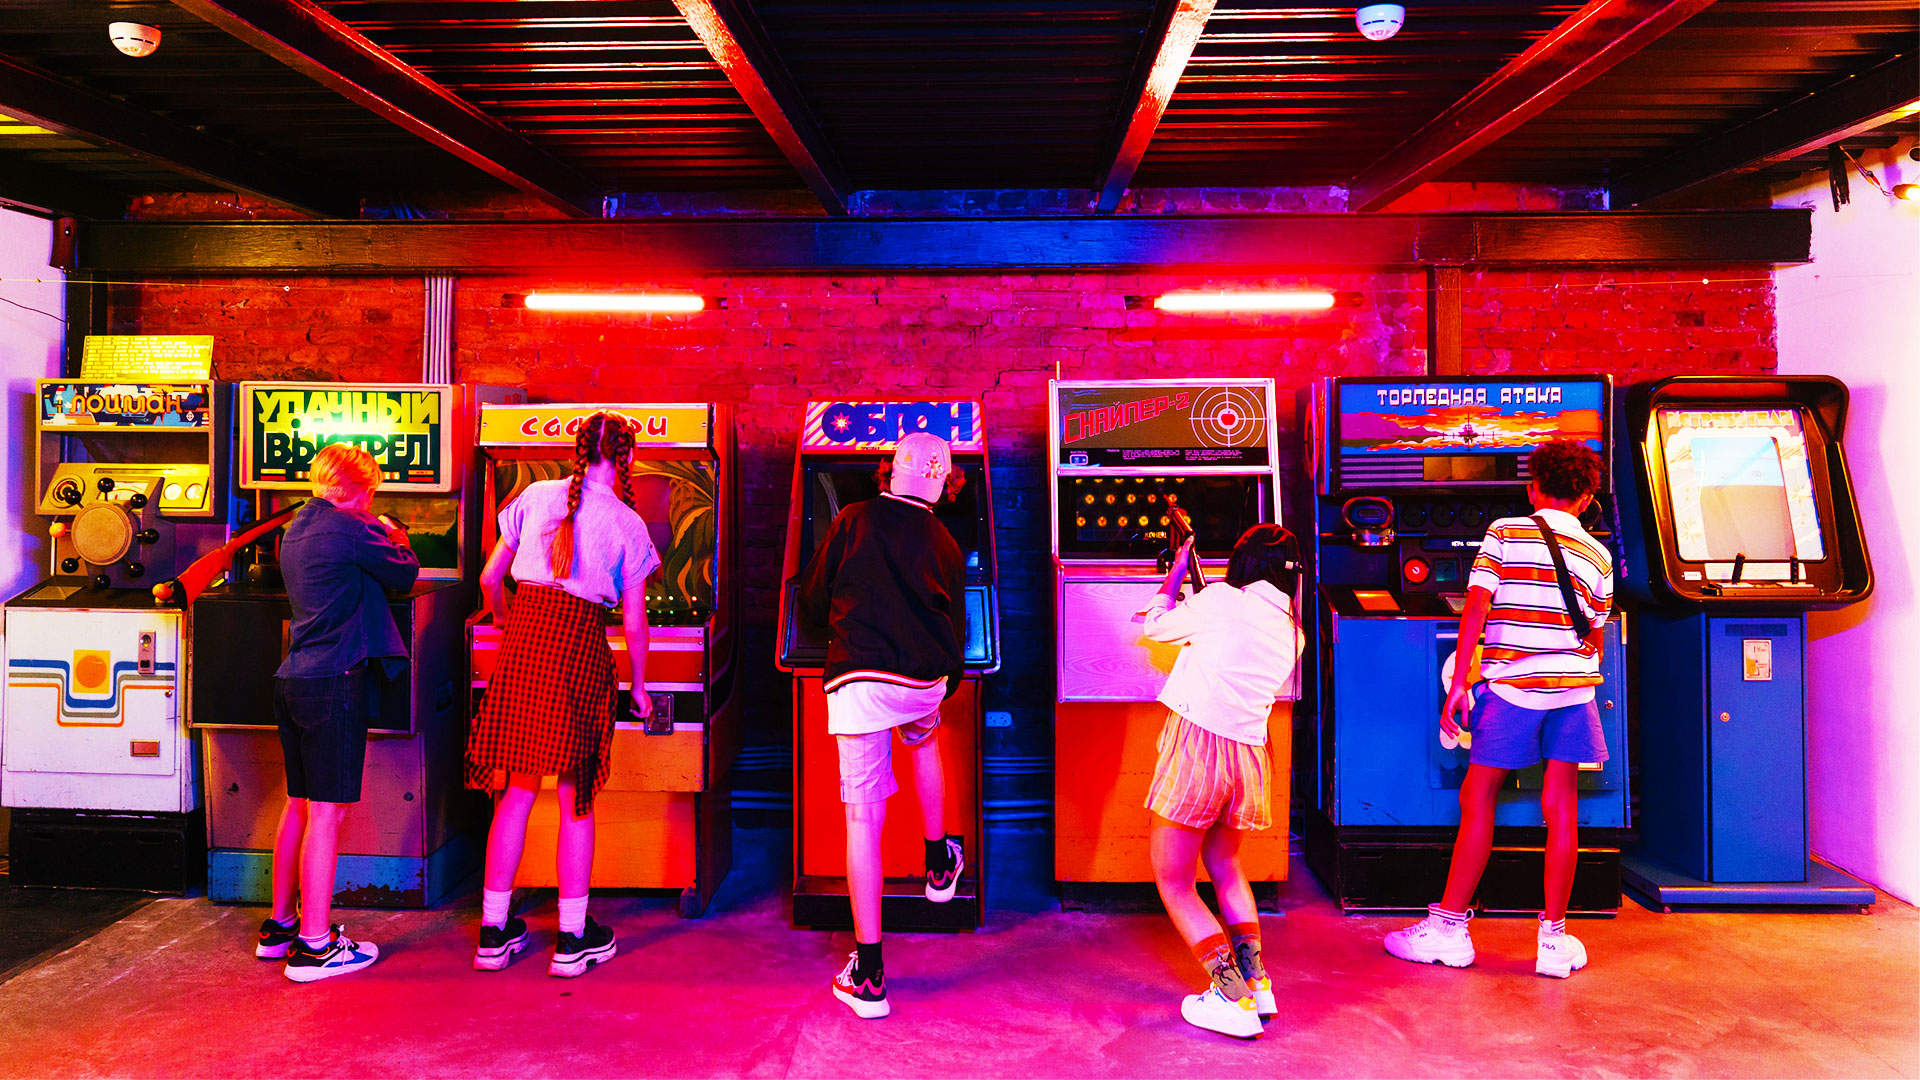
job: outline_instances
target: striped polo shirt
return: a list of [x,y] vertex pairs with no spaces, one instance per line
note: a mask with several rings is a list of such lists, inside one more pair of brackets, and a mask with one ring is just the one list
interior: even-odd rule
[[[1492,592],[1492,604],[1483,639],[1481,673],[1500,697],[1520,707],[1543,710],[1588,703],[1600,681],[1598,648],[1578,639],[1558,585],[1551,554],[1534,521],[1528,517],[1507,517],[1492,522],[1474,562],[1467,585]],[[1587,533],[1572,514],[1546,508],[1538,513],[1551,525],[1559,541],[1578,602],[1596,629],[1608,619],[1613,597],[1612,559],[1606,548]]]

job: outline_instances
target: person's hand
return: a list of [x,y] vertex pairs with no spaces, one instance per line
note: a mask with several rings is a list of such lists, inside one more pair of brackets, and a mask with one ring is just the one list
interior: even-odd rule
[[396,546],[410,549],[410,542],[407,531],[396,529],[388,532],[387,537],[388,542]]
[[1468,718],[1467,687],[1464,681],[1456,680],[1450,687],[1443,704],[1440,716],[1440,729],[1447,737],[1457,739],[1462,731],[1462,726]]
[[650,694],[642,687],[638,687],[630,694],[629,705],[629,712],[631,719],[635,722],[645,721],[652,715],[653,707]]
[[1176,554],[1175,559],[1175,566],[1187,566],[1194,549],[1196,537],[1189,535]]

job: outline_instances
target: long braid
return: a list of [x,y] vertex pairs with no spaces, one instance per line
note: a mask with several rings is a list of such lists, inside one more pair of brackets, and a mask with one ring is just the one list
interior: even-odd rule
[[605,456],[613,461],[616,474],[618,495],[624,504],[632,510],[635,501],[632,489],[632,460],[635,444],[632,427],[628,423],[616,422],[609,425],[606,435],[607,442],[611,444]]
[[557,527],[550,545],[550,573],[557,580],[570,576],[575,554],[575,520],[581,500],[585,474],[588,466],[600,459],[601,430],[605,421],[605,413],[595,413],[576,436],[576,462],[570,478],[567,505],[567,515]]

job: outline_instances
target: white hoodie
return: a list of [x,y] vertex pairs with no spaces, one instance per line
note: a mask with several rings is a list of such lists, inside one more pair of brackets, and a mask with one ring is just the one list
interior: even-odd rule
[[1262,579],[1241,590],[1223,582],[1211,584],[1177,605],[1159,595],[1145,613],[1145,635],[1155,641],[1184,645],[1157,700],[1205,730],[1237,742],[1263,747],[1267,740],[1267,721],[1274,703],[1290,681],[1304,642],[1292,615],[1290,598]]

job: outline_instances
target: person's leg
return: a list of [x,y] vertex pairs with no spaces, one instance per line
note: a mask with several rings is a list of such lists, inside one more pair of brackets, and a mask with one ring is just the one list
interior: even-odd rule
[[1461,818],[1451,859],[1447,881],[1440,906],[1448,912],[1461,913],[1468,910],[1491,852],[1497,796],[1508,770],[1470,763],[1459,793]]
[[301,937],[310,944],[318,943],[331,935],[331,901],[334,892],[339,828],[350,804],[309,800],[306,813],[307,821],[301,842],[300,877],[301,909]]
[[300,887],[302,843],[308,820],[308,803],[306,799],[289,797],[283,809],[276,835],[272,865],[272,919],[283,925],[291,925],[295,916]]
[[1249,882],[1240,861],[1239,851],[1246,832],[1221,823],[1206,831],[1202,839],[1200,855],[1216,894],[1222,922],[1232,926],[1258,923],[1258,913]]
[[937,726],[920,741],[910,745],[914,781],[921,808],[924,838],[929,844],[944,843],[945,776],[941,747],[941,730]]
[[1223,933],[1222,927],[1197,892],[1197,871],[1204,835],[1202,830],[1173,822],[1156,814],[1150,825],[1150,856],[1160,897],[1180,936],[1190,946]]
[[528,820],[539,791],[541,777],[523,774],[510,774],[506,786],[496,803],[488,835],[483,876],[483,925],[504,926],[510,913],[511,895],[522,857]]
[[1547,831],[1545,854],[1543,919],[1549,923],[1560,924],[1563,929],[1578,858],[1578,817],[1577,764],[1565,761],[1547,760],[1542,795],[1542,809]]
[[[557,786],[558,809],[557,866],[558,894],[563,907],[561,931],[577,933],[581,931],[590,885],[595,846],[595,819],[592,810],[582,816],[575,813],[576,785],[571,777],[560,777]],[[578,919],[573,918],[572,904],[578,904]]]
[[885,798],[875,801],[845,803],[847,842],[847,879],[856,943],[862,945],[878,945],[882,936],[881,913],[884,878],[881,855],[881,842],[886,810]]

